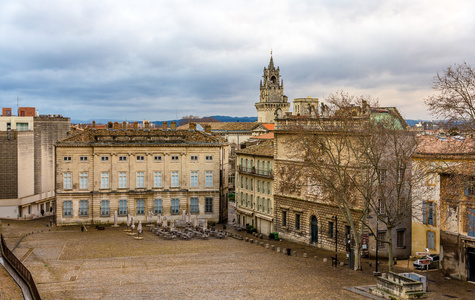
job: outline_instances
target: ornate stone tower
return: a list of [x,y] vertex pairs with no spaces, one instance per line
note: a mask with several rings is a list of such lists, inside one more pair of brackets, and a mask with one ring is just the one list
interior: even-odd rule
[[260,85],[260,102],[255,104],[258,116],[258,122],[265,123],[273,123],[276,116],[282,116],[289,111],[290,105],[288,102],[288,97],[283,94],[283,80],[280,80],[280,72],[279,67],[275,68],[272,56],[272,53],[268,67],[269,68],[264,68],[264,73],[263,77],[264,81],[261,80]]

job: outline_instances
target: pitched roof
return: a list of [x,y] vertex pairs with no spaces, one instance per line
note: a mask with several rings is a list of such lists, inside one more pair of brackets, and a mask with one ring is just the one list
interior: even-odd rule
[[262,156],[273,157],[274,155],[274,149],[273,140],[264,140],[266,141],[262,141],[255,145],[252,145],[248,146],[244,149],[243,149],[236,151],[237,154],[241,154],[252,155]]
[[58,146],[85,145],[105,146],[110,145],[131,145],[135,146],[142,145],[214,145],[226,143],[223,139],[200,131],[180,130],[167,130],[165,131],[158,129],[145,130],[141,129],[136,130],[130,129],[125,130],[89,129],[61,140],[56,143]]
[[269,130],[274,130],[275,126],[275,124],[271,123],[273,124],[262,124],[263,126]]
[[274,133],[272,132],[268,132],[268,133],[256,136],[251,137],[250,139],[256,139],[263,140],[270,139],[274,139]]
[[417,154],[422,155],[462,155],[475,154],[475,139],[470,137],[462,137],[458,136],[452,137],[439,137],[428,135],[424,136],[419,136],[418,139]]

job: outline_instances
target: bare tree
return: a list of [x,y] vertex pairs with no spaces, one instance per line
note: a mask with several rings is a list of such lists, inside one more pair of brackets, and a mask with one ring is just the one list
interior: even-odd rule
[[441,74],[437,73],[433,80],[432,88],[438,93],[426,99],[425,102],[432,114],[436,117],[458,124],[462,123],[471,127],[475,124],[475,70],[465,62],[464,63],[451,65]]
[[[328,118],[317,119],[312,123],[301,122],[295,129],[298,133],[300,147],[305,156],[306,163],[295,167],[294,178],[302,183],[301,177],[310,178],[305,184],[314,186],[321,190],[321,198],[329,198],[333,204],[337,205],[351,229],[355,253],[355,269],[361,269],[361,248],[364,231],[369,227],[367,218],[371,212],[376,212],[376,216],[387,228],[390,233],[406,219],[410,221],[411,211],[411,199],[412,177],[410,157],[416,148],[416,137],[406,130],[406,125],[397,112],[371,107],[363,97],[355,97],[341,91],[326,98],[329,105],[326,109],[331,112]],[[389,259],[392,268],[392,236],[389,234],[383,242],[389,245]],[[293,185],[292,180],[288,177],[286,185]],[[377,101],[369,99],[370,104],[377,105]]]
[[[388,117],[367,123],[366,135],[362,135],[360,143],[365,150],[364,155],[366,161],[370,166],[371,172],[374,176],[360,185],[362,195],[369,204],[371,212],[387,230],[386,237],[381,240],[376,231],[377,242],[388,244],[388,251],[389,269],[392,270],[393,264],[393,247],[392,232],[400,225],[404,223],[410,224],[412,208],[412,192],[414,184],[425,179],[425,173],[412,171],[412,165],[411,156],[415,153],[417,146],[417,139],[414,133],[407,130],[396,116],[388,116]],[[367,227],[373,232],[372,226]],[[373,191],[370,194],[364,191]]]

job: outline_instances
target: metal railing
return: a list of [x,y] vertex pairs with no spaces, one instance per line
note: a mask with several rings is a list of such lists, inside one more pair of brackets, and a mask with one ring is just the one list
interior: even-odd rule
[[269,178],[273,178],[273,175],[272,170],[262,169],[257,169],[254,167],[248,168],[250,167],[239,166],[239,172],[244,173],[250,174],[267,177]]
[[0,235],[1,241],[1,254],[5,261],[6,260],[18,275],[21,276],[27,285],[32,296],[34,300],[40,300],[41,298],[37,289],[36,285],[32,276],[30,272],[21,262],[9,249],[6,245],[3,235]]

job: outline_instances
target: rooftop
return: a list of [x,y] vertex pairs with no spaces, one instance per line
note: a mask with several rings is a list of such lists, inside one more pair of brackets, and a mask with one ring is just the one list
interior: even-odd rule
[[183,145],[185,144],[200,145],[206,144],[211,145],[222,144],[226,142],[223,139],[200,131],[182,130],[170,130],[152,129],[148,130],[140,129],[135,130],[131,129],[121,129],[117,130],[105,129],[88,129],[56,142],[58,146],[83,145],[93,145],[97,146],[104,145],[152,145]]
[[449,137],[439,136],[426,135],[424,136],[419,136],[418,141],[417,154],[422,155],[462,155],[475,154],[475,139],[468,136],[464,137],[460,136],[447,136]]
[[274,155],[274,151],[273,140],[267,140],[263,141],[258,143],[259,144],[247,146],[245,149],[242,149],[235,152],[238,154],[255,155],[273,157]]

